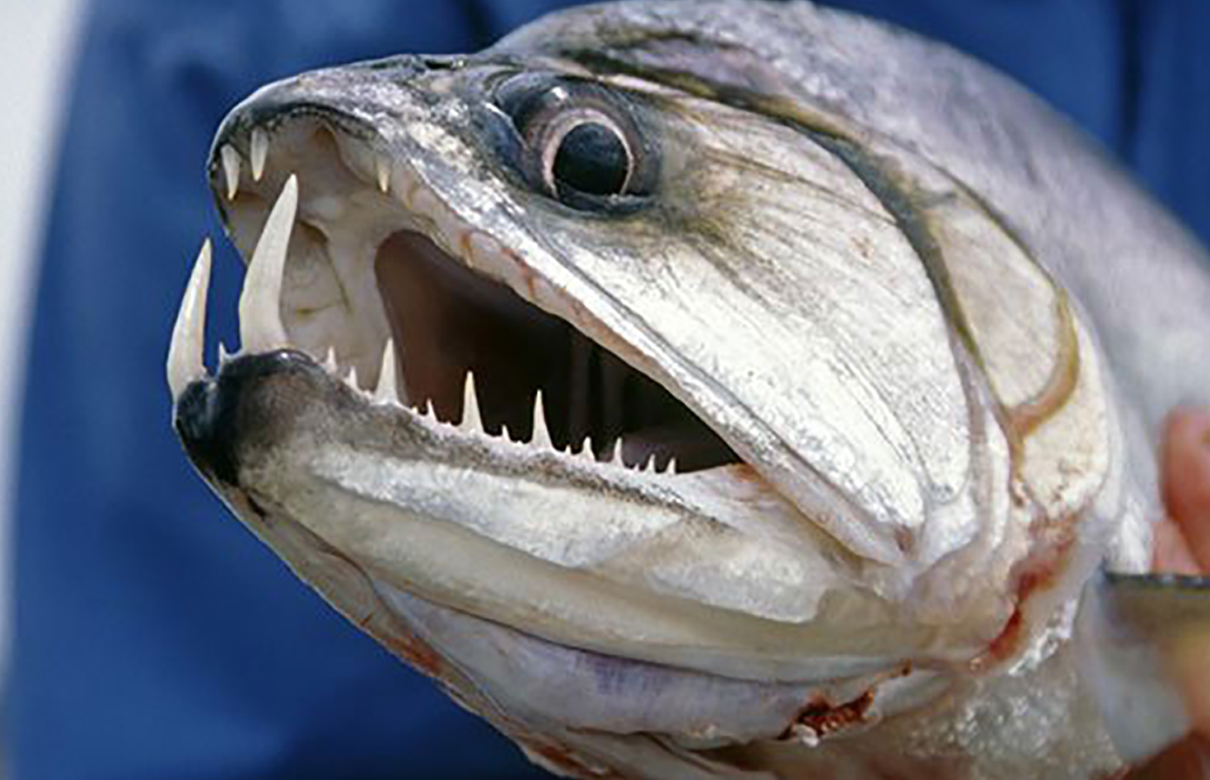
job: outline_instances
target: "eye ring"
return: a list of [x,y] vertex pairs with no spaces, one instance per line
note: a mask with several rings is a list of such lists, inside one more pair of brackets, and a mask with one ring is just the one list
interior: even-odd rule
[[[635,154],[624,130],[609,116],[595,108],[578,108],[565,111],[548,124],[537,143],[541,161],[542,180],[549,194],[557,197],[563,187],[570,186],[577,190],[588,194],[604,196],[626,194],[634,176],[635,164]],[[592,187],[576,186],[576,182],[567,180],[569,176],[560,176],[560,169],[561,156],[568,153],[569,142],[574,135],[592,131],[593,127],[602,128],[610,134],[623,154],[624,166],[620,180],[612,187]]]
[[648,203],[658,180],[659,156],[651,138],[642,131],[643,105],[637,100],[595,81],[546,73],[521,73],[499,82],[494,91],[494,106],[510,125],[503,137],[514,139],[499,145],[505,159],[535,191],[575,210],[615,213],[629,212]]

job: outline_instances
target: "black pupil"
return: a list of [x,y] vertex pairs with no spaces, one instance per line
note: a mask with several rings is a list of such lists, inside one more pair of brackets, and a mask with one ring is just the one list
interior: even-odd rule
[[621,194],[626,183],[629,165],[626,149],[615,130],[597,122],[586,122],[574,128],[563,137],[553,163],[553,173],[555,181],[560,187],[564,185],[583,193],[602,196]]

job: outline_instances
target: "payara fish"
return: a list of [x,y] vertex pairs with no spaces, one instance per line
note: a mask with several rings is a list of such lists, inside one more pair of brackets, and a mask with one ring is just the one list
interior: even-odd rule
[[236,515],[341,613],[557,774],[581,778],[1098,778],[1112,776],[1188,731],[1190,691],[1172,683],[1171,657],[1210,622],[1202,581],[1148,577],[1152,522],[1160,516],[1154,449],[1161,416],[1177,402],[1210,402],[1210,267],[1200,246],[1064,120],[1010,80],[950,49],[871,21],[812,5],[714,0],[609,4],[556,13],[471,56],[404,56],[308,73],[259,89],[219,129],[208,171],[228,234],[249,264],[239,305],[240,350],[208,370],[202,359],[211,250],[204,246],[185,292],[167,360],[176,429],[191,462]]

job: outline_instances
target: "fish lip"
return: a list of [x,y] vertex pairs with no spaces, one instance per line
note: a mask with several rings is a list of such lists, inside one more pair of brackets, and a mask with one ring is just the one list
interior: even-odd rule
[[255,128],[271,131],[281,124],[307,117],[314,117],[323,121],[334,129],[363,141],[372,141],[380,135],[369,121],[351,113],[322,102],[302,98],[272,97],[275,93],[267,88],[252,94],[226,116],[212,140],[208,156],[208,171],[213,181],[217,180],[221,160],[219,151],[223,145],[236,144],[246,151],[246,140]]

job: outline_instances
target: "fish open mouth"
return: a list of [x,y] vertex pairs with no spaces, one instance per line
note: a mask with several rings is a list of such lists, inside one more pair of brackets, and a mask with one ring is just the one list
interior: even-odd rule
[[[255,258],[257,244],[287,243],[277,306],[287,342],[361,390],[378,393],[437,420],[515,442],[546,445],[563,454],[655,473],[690,472],[741,462],[738,456],[704,421],[666,389],[581,332],[551,302],[521,258],[487,234],[462,222],[422,181],[406,160],[393,159],[339,118],[303,111],[281,114],[264,126],[242,127],[220,136],[210,170],[218,203],[235,244],[246,258]],[[297,177],[297,203],[292,217],[273,222],[268,215],[289,176]],[[247,308],[273,307],[267,296]]]

